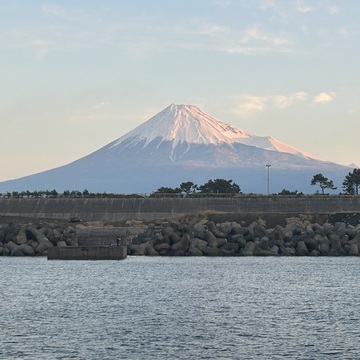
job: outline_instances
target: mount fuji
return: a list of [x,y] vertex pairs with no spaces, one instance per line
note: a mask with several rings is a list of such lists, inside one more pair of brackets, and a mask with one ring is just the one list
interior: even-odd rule
[[231,179],[239,185],[243,193],[266,193],[268,173],[271,194],[285,189],[307,193],[313,193],[317,190],[309,184],[314,174],[320,173],[334,181],[335,186],[340,187],[345,176],[351,169],[345,166],[325,161],[268,136],[266,137],[256,136],[234,127],[207,114],[196,106],[172,104],[150,119],[113,142],[86,156],[66,165],[39,173],[0,183],[0,192],[31,190],[82,190],[87,189],[92,192],[131,193],[150,193],[161,187],[176,187],[188,180],[200,185],[211,179]]

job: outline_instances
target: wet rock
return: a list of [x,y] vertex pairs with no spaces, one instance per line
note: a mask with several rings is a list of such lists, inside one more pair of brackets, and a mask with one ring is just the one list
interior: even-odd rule
[[273,254],[278,255],[280,250],[280,249],[277,245],[273,245],[270,249],[270,250]]
[[0,229],[0,243],[4,243],[5,241],[6,230],[1,228]]
[[309,237],[313,237],[315,234],[315,232],[310,224],[306,226],[305,232]]
[[203,253],[204,255],[209,256],[220,256],[221,254],[221,250],[219,248],[215,247],[212,247],[208,246],[204,248]]
[[226,237],[224,233],[223,233],[218,229],[213,221],[209,221],[207,224],[208,230],[209,231],[216,237],[220,238],[224,238]]
[[242,255],[245,256],[253,256],[256,248],[256,244],[254,242],[250,241],[249,243],[248,241],[245,247],[242,251]]
[[321,236],[320,235],[316,235],[320,238],[315,237],[317,236],[312,237],[307,234],[302,237],[302,239],[304,242],[306,246],[310,253],[311,252],[314,250],[318,250],[318,242],[321,238]]
[[248,228],[249,229],[249,233],[251,237],[253,240],[262,238],[263,237],[267,235],[267,231],[264,226],[260,225],[258,222],[254,222],[250,224]]
[[[65,240],[66,245],[69,246],[78,246],[78,242],[77,240],[72,238],[69,238]],[[57,246],[59,246],[58,244],[60,243],[58,243]]]
[[247,242],[244,238],[240,237],[242,238],[238,238],[236,241],[236,242],[239,246],[240,248],[244,248],[246,245]]
[[130,245],[128,249],[129,249],[130,255],[135,255],[144,256],[146,252],[147,246],[148,248],[148,243],[144,243],[140,244],[134,244]]
[[180,242],[181,238],[178,234],[174,232],[175,233],[171,233],[169,236],[171,241],[171,244],[175,244],[179,242]]
[[10,256],[34,256],[35,254],[35,253],[34,249],[30,246],[26,244],[21,244],[21,245],[14,247],[11,249]]
[[17,234],[19,232],[20,226],[16,225],[14,222],[10,222],[7,228],[6,227],[4,243],[6,243],[10,241],[13,241],[13,239]]
[[5,246],[11,251],[19,246],[19,244],[18,246],[15,242],[11,241],[8,241]]
[[234,254],[237,253],[240,247],[239,248],[239,244],[235,243],[227,243],[222,246],[221,245],[221,250],[222,250],[230,252],[234,252]]
[[304,241],[303,242],[302,240],[297,243],[296,251],[296,255],[301,256],[305,256],[309,254],[309,252],[306,245]]
[[359,248],[357,244],[354,244],[350,245],[350,250],[349,248],[348,254],[351,256],[358,256],[359,254]]
[[197,223],[194,227],[194,237],[200,238],[201,239],[205,239],[206,226],[202,223]]
[[205,249],[208,245],[208,242],[204,240],[197,238],[193,238],[192,240],[191,238],[190,247],[191,247],[199,249],[201,251]]
[[174,229],[170,226],[168,226],[163,229],[162,230],[162,235],[168,235],[168,236],[172,234],[173,232],[174,234]]
[[57,247],[67,247],[68,246],[66,242],[64,241],[58,241],[57,243]]
[[154,247],[154,249],[160,254],[158,255],[164,256],[168,255],[169,252],[171,247],[169,244],[165,243],[160,243],[162,244],[156,244]]
[[203,256],[203,252],[197,248],[193,246],[190,246],[188,252],[190,256]]
[[330,254],[335,255],[339,255],[342,247],[341,244],[340,236],[337,234],[331,234],[329,240],[331,249],[330,250]]
[[269,248],[269,239],[265,236],[261,238],[259,244],[260,249],[264,250],[268,250]]
[[324,233],[325,235],[329,236],[334,233],[334,225],[327,223],[325,223],[323,227]]
[[212,231],[207,231],[205,234],[205,239],[208,243],[209,247],[213,247],[215,248],[220,247],[227,243],[227,239],[225,238],[219,238],[214,235]]
[[185,234],[179,239],[181,240],[175,243],[171,246],[171,251],[175,252],[180,251],[180,250],[185,252],[188,250],[190,242],[190,238],[189,234]]
[[2,252],[2,256],[10,256],[11,251],[8,247],[4,246]]
[[34,236],[36,240],[39,244],[36,249],[35,248],[36,253],[43,254],[49,248],[54,246],[44,234],[40,231],[34,227],[30,226],[29,228],[28,226],[28,231]]
[[336,222],[334,226],[334,231],[340,238],[346,234],[347,232],[347,230],[346,223],[342,222]]
[[319,251],[314,249],[315,250],[313,250],[309,253],[309,257],[310,256],[314,257],[319,256]]
[[330,242],[327,236],[322,236],[319,245],[319,250],[321,255],[329,255],[330,249]]
[[296,251],[294,247],[285,247],[285,249],[282,253],[283,255],[288,256],[294,256],[296,255]]
[[24,226],[20,228],[18,233],[17,234],[13,236],[14,242],[19,245],[24,244],[26,244],[28,240],[27,238],[26,231],[26,226],[25,228]]
[[149,245],[146,249],[146,255],[151,256],[159,256],[159,254],[154,248],[152,245]]
[[224,222],[219,225],[219,229],[222,234],[223,234],[225,238],[226,237],[231,233],[232,229],[232,224],[229,222]]

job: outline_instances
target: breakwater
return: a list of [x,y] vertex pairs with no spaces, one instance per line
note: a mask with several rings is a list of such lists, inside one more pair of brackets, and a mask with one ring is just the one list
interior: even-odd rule
[[48,259],[80,260],[101,260],[105,259],[110,260],[114,260],[125,259],[127,254],[126,233],[131,240],[131,232],[126,232],[125,229],[114,228],[104,229],[85,228],[79,229],[66,223],[60,224],[56,224],[40,222],[36,224],[32,223],[22,224],[11,222],[6,225],[0,225],[0,256],[48,256]]
[[150,221],[163,218],[169,218],[198,212],[209,211],[228,213],[249,214],[273,214],[277,213],[298,214],[325,214],[345,212],[360,212],[360,197],[354,196],[307,196],[301,197],[263,196],[240,196],[228,198],[148,198],[38,198],[33,199],[21,198],[0,198],[0,215],[15,218],[58,219],[66,220],[75,216],[85,221],[120,221],[133,220]]
[[53,247],[48,249],[48,254],[47,256],[48,260],[124,260],[127,256],[127,247],[123,245],[120,245],[115,247],[101,246],[96,246],[60,247]]
[[293,219],[293,223],[285,227],[278,225],[273,228],[267,228],[265,223],[261,220],[253,222],[247,226],[234,222],[227,222],[216,224],[212,221],[201,221],[194,224],[184,223],[167,223],[160,228],[156,228],[154,224],[150,224],[146,230],[131,241],[128,250],[128,255],[169,256],[358,256],[360,245],[360,225],[351,225],[344,222],[326,223],[324,225]]
[[54,225],[41,223],[37,224],[30,223],[28,224],[21,224],[12,222],[7,225],[0,226],[0,256],[47,256],[49,248],[58,247],[78,247],[78,242],[76,229],[67,225]]
[[[273,227],[267,225],[266,217],[248,223],[244,220],[239,223],[235,221],[226,221],[217,223],[202,214],[190,214],[180,220],[161,220],[139,225],[136,231],[132,228],[122,227],[99,228],[71,226],[65,223],[61,225],[43,223],[22,225],[13,222],[0,226],[0,256],[25,256],[48,255],[48,259],[116,259],[125,258],[127,253],[131,255],[166,256],[322,256],[358,256],[360,247],[360,231],[359,214],[335,214],[328,216],[327,221],[322,224],[312,222],[313,215],[300,215],[286,218],[286,225],[282,226],[278,224]],[[121,245],[121,250],[112,250]]]
[[[112,246],[119,235],[125,241],[130,255],[169,256],[278,256],[306,255],[317,256],[359,256],[360,240],[359,211],[360,207],[359,198],[354,196],[309,196],[296,198],[275,196],[240,196],[232,198],[164,198],[90,199],[84,198],[0,199],[0,215],[4,221],[11,219],[10,223],[0,226],[0,255],[21,256],[47,255],[50,248],[55,247],[92,246]],[[111,222],[120,222],[115,226],[95,228],[86,224],[94,221]],[[126,227],[126,220],[136,220],[143,223],[135,231]],[[82,227],[67,222],[72,217],[80,218],[84,221]],[[31,218],[29,223],[23,222]]]

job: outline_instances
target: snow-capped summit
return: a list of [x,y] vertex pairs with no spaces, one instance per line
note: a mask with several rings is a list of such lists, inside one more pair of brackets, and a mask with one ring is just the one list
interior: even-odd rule
[[156,190],[160,187],[176,187],[186,180],[201,184],[215,178],[231,179],[239,185],[244,193],[264,193],[266,186],[266,165],[271,163],[271,192],[279,192],[283,189],[295,190],[306,193],[313,191],[310,181],[314,174],[322,172],[338,186],[349,169],[348,167],[320,160],[313,156],[269,136],[263,137],[250,134],[215,118],[193,105],[178,105],[172,104],[162,111],[128,133],[88,155],[69,164],[36,174],[0,183],[0,192],[30,190],[46,190],[55,189],[59,191],[87,189],[94,192],[137,193],[148,193]]
[[123,141],[130,138],[134,141],[145,140],[144,147],[152,141],[160,137],[164,141],[172,141],[175,148],[179,143],[186,142],[190,144],[209,144],[230,143],[237,139],[250,137],[251,135],[219,120],[204,112],[194,105],[180,105],[172,104],[156,115],[130,132],[118,139],[112,146],[116,146]]
[[158,141],[158,143],[165,141],[171,142],[172,150],[180,144],[191,144],[216,145],[227,144],[231,145],[238,143],[263,149],[288,153],[305,158],[314,159],[318,158],[288,145],[269,136],[263,137],[253,135],[219,120],[203,111],[196,106],[192,105],[180,105],[172,104],[159,113],[109,145],[111,149],[125,142],[129,148],[140,142],[145,147],[153,141]]

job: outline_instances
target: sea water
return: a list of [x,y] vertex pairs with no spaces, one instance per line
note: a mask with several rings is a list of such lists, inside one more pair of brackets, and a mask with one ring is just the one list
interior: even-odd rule
[[131,257],[121,261],[49,261],[44,258],[14,258],[2,257],[0,261],[1,274],[0,279],[0,359],[280,359],[358,359],[360,355],[360,258],[304,257],[259,258],[249,257]]

